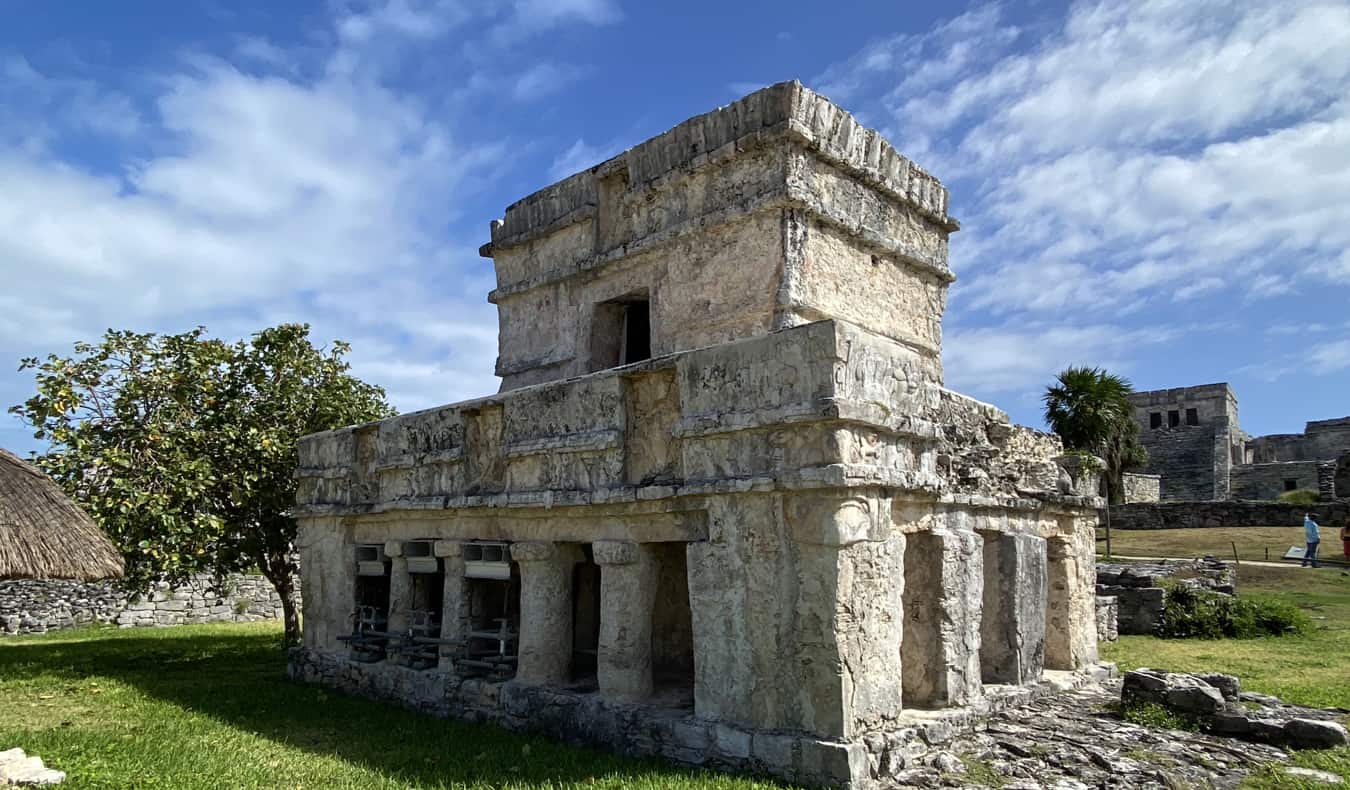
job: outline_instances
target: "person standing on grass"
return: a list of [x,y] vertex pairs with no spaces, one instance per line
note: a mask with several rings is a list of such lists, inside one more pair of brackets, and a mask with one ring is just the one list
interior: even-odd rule
[[1306,543],[1306,552],[1300,567],[1307,567],[1311,562],[1311,567],[1318,568],[1317,553],[1320,542],[1319,526],[1316,522],[1312,513],[1306,513],[1304,524]]
[[1342,527],[1340,531],[1340,536],[1343,543],[1343,552],[1347,562],[1350,562],[1350,521],[1347,521]]

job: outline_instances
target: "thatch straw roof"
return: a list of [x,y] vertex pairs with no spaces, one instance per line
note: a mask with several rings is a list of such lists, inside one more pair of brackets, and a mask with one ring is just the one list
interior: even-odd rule
[[55,578],[91,581],[122,576],[123,564],[119,552],[87,514],[68,498],[55,482],[29,464],[0,448],[0,578]]

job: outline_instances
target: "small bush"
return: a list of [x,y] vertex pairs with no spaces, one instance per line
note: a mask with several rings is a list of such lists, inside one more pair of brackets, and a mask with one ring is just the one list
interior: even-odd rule
[[1307,489],[1298,489],[1284,492],[1279,495],[1278,499],[1281,503],[1301,505],[1309,505],[1318,503],[1320,499],[1318,492]]
[[1161,638],[1238,639],[1304,634],[1312,625],[1306,614],[1290,604],[1265,598],[1237,598],[1176,584],[1169,588],[1161,619],[1154,632]]
[[234,605],[234,611],[236,615],[246,615],[254,603],[248,598],[239,598]]

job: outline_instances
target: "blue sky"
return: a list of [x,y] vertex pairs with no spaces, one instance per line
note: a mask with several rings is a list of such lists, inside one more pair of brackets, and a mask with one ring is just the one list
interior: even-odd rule
[[[1068,363],[1108,366],[1144,389],[1228,380],[1237,389],[1244,428],[1255,434],[1301,430],[1303,421],[1350,414],[1350,6],[1343,2],[1158,0],[1051,3],[636,3],[625,0],[294,2],[7,2],[0,10],[0,404],[15,404],[31,394],[31,376],[15,372],[20,357],[63,350],[110,327],[177,332],[202,323],[221,336],[239,337],[278,321],[308,321],[318,337],[350,340],[356,373],[387,388],[397,408],[408,410],[495,392],[496,311],[484,301],[493,273],[475,251],[507,203],[764,84],[795,77],[843,105],[948,185],[963,228],[951,241],[955,284],[944,330],[948,384],[1040,427],[1038,393]],[[22,451],[37,447],[17,418],[1,416],[0,445]]]

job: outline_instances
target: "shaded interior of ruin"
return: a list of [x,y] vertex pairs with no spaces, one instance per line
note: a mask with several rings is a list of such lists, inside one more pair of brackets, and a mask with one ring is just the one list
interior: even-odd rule
[[583,547],[585,560],[573,566],[572,593],[572,617],[571,678],[578,688],[592,690],[596,688],[601,612],[601,567],[595,563],[591,549],[588,545]]
[[365,662],[381,661],[386,657],[386,641],[391,595],[391,565],[379,545],[358,545],[355,550],[357,570],[354,593],[355,609],[352,616],[354,628],[350,641],[353,659]]
[[649,297],[644,290],[596,305],[591,326],[591,358],[588,370],[597,371],[641,361],[651,357],[651,322]]
[[[352,659],[367,663],[386,660],[417,670],[450,669],[460,676],[502,681],[515,677],[519,661],[521,618],[521,574],[519,565],[510,558],[510,542],[476,541],[463,543],[463,585],[457,587],[446,584],[454,566],[434,555],[433,540],[403,542],[404,600],[400,603],[393,575],[399,572],[379,545],[356,545],[357,571],[354,580],[353,631],[339,639],[349,643]],[[693,625],[685,542],[647,544],[657,565],[656,588],[651,611],[651,656],[652,692],[649,703],[692,710],[695,678]],[[569,652],[568,688],[581,692],[596,692],[604,604],[602,593],[604,568],[596,562],[591,544],[575,544],[582,559],[571,567],[569,644],[558,647]],[[403,610],[404,617],[394,616],[397,625],[390,627],[391,610]],[[455,589],[461,600],[455,604]]]
[[692,706],[694,681],[694,653],[693,632],[687,569],[686,545],[682,543],[657,544],[660,566],[660,573],[653,610],[652,647],[652,667],[654,684],[658,696],[670,704]]
[[514,676],[518,662],[520,615],[520,575],[518,566],[509,560],[509,545],[504,543],[467,543],[464,547],[464,594],[467,619],[462,645],[455,654],[455,670],[465,676],[504,680]]

